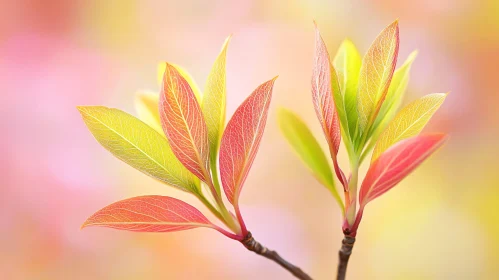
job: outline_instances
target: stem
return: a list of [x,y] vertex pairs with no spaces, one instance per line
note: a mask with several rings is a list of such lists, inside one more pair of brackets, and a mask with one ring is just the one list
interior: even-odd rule
[[241,225],[237,222],[235,221],[234,217],[227,209],[225,205],[223,202],[219,204],[223,218],[225,224],[236,233],[241,234]]
[[201,194],[197,194],[196,192],[196,196],[217,218],[222,221],[224,220],[223,217],[219,211]]
[[345,235],[344,239],[342,241],[342,246],[339,252],[339,258],[338,269],[337,280],[343,280],[345,279],[348,262],[355,242],[355,237],[353,237]]
[[239,225],[235,222],[232,216],[228,211],[223,203],[219,204],[217,201],[218,206],[220,210],[216,209],[202,194],[196,194],[196,196],[213,214],[229,228],[235,232],[239,234],[241,230]]
[[236,216],[242,231],[242,235],[245,236],[249,233],[248,232],[244,221],[241,214],[238,202],[236,202],[234,206],[236,214]]
[[348,193],[349,201],[347,204],[348,206],[346,210],[346,218],[350,226],[354,224],[355,219],[356,209],[357,191],[358,177],[358,169],[359,171],[358,161],[356,157],[355,159],[351,159],[351,172],[352,172],[350,181],[348,187]]
[[312,280],[312,278],[304,272],[298,267],[290,263],[282,258],[276,251],[270,250],[265,247],[255,240],[252,235],[250,231],[246,236],[241,242],[248,250],[274,261],[275,262],[287,270],[291,273],[297,278],[303,280]]
[[217,196],[221,198],[221,189],[219,181],[217,164],[216,157],[215,155],[214,159],[211,159],[210,162],[210,166],[211,172],[213,179],[215,190],[217,194]]
[[224,235],[230,238],[238,241],[242,241],[244,239],[243,236],[237,235],[227,231],[224,229],[215,225],[214,228],[214,229],[218,231]]
[[221,186],[218,174],[217,161],[216,152],[215,155],[210,157],[210,167],[212,178],[212,183],[210,189],[215,200],[220,210],[220,215],[219,219],[223,221],[225,225],[238,234],[241,234],[241,226],[234,220],[233,216],[227,209],[223,201],[221,191]]

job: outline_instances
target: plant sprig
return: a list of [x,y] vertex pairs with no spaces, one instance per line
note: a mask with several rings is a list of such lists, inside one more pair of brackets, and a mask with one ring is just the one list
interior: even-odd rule
[[[203,227],[215,229],[224,235],[240,242],[247,249],[276,262],[298,278],[307,280],[312,279],[299,268],[283,259],[277,252],[268,249],[256,241],[247,228],[240,209],[239,198],[246,178],[257,153],[264,130],[276,77],[262,84],[241,104],[225,126],[226,86],[226,55],[230,36],[226,41],[209,75],[204,92],[200,91],[191,76],[179,66],[165,62],[160,67],[161,85],[160,94],[139,94],[135,102],[140,120],[120,110],[98,106],[78,107],[85,123],[98,142],[118,158],[140,171],[168,185],[189,193],[199,199],[224,226],[215,225],[201,211],[181,200],[164,196],[144,196],[131,198],[114,203],[98,211],[85,222],[82,227],[97,226],[140,232],[171,232]],[[225,205],[222,195],[222,188],[232,207]]]
[[[338,279],[344,279],[347,265],[352,250],[359,225],[366,205],[395,186],[441,146],[448,137],[442,134],[418,135],[446,98],[447,94],[439,93],[427,95],[409,104],[397,113],[409,80],[409,70],[418,52],[413,52],[399,69],[395,70],[399,46],[399,26],[397,20],[384,29],[378,36],[362,59],[355,45],[348,39],[342,43],[334,59],[330,59],[326,46],[316,26],[316,46],[312,79],[312,98],[314,107],[328,144],[334,172],[344,191],[344,201],[342,201],[335,186],[330,166],[318,143],[304,122],[289,110],[281,110],[279,114],[279,123],[285,137],[317,179],[332,193],[343,214],[342,230],[345,236],[339,254]],[[346,177],[337,160],[341,139],[346,148],[350,164],[350,175]],[[363,180],[359,181],[359,168],[372,151],[372,155],[369,169]]]

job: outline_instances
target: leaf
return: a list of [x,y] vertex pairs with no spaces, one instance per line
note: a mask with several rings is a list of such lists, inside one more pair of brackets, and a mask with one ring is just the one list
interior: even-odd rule
[[167,63],[166,67],[164,81],[160,96],[160,116],[163,129],[174,154],[185,167],[204,182],[211,186],[211,177],[209,171],[209,151],[207,130],[201,109],[189,84],[175,67]]
[[159,113],[159,94],[155,93],[145,92],[140,92],[136,94],[135,105],[136,110],[139,118],[141,120],[154,129],[159,133],[163,135],[164,133],[161,124]]
[[[180,74],[187,82],[191,88],[199,104],[202,104],[203,96],[203,95],[197,84],[192,76],[185,69],[178,65],[172,63],[168,63],[170,65],[176,68],[177,70]],[[160,86],[162,85],[167,62],[163,62],[158,64],[157,79]]]
[[322,39],[316,27],[316,48],[315,52],[313,73],[312,80],[312,94],[314,106],[316,113],[323,130],[328,143],[336,174],[343,186],[345,187],[347,181],[342,171],[339,167],[337,161],[337,156],[341,140],[341,133],[340,122],[336,108],[343,108],[343,104],[339,105],[335,107],[335,103],[336,99],[333,99],[333,95],[341,95],[335,72],[331,65],[326,45]]
[[228,123],[221,140],[219,161],[221,181],[227,198],[234,206],[238,205],[238,201],[241,190],[258,150],[265,126],[272,94],[273,86],[276,78],[266,82],[258,87],[238,108]]
[[387,149],[394,144],[402,140],[419,134],[436,111],[444,101],[446,97],[446,94],[440,93],[430,94],[419,99],[411,103],[401,110],[380,136],[373,153],[372,160],[373,162]]
[[433,135],[424,135],[418,136],[401,141],[387,150],[376,160],[372,163],[366,175],[361,187],[359,200],[362,208],[369,202],[383,194],[392,188],[408,175],[443,144],[446,139],[446,135],[439,134]]
[[366,134],[374,121],[386,96],[395,68],[398,54],[399,42],[399,29],[397,20],[384,29],[375,40],[369,49],[363,60],[359,78],[358,93],[358,100],[359,128],[362,133]]
[[197,193],[199,189],[199,182],[176,158],[169,146],[166,138],[144,123],[136,118],[120,110],[98,106],[96,107],[78,107],[85,123],[98,142],[105,148],[118,158],[138,170],[150,176],[170,185],[191,193]]
[[216,228],[199,210],[188,204],[180,200],[171,197],[152,195],[150,196],[140,196],[120,201],[107,206],[97,212],[89,218],[82,226],[82,228],[93,226],[105,227],[136,232],[169,232],[186,230],[199,227]]
[[379,113],[376,119],[372,135],[378,135],[394,117],[401,103],[409,81],[409,74],[412,64],[415,59],[417,55],[417,51],[413,51],[409,56],[401,67],[395,71],[387,94]]
[[300,158],[310,170],[319,182],[328,188],[342,209],[344,208],[343,203],[336,189],[331,169],[326,157],[319,144],[309,129],[303,121],[291,111],[283,108],[278,111],[278,117],[279,127],[289,143]]
[[348,130],[350,134],[350,138],[354,139],[357,126],[358,115],[357,110],[357,99],[358,81],[360,73],[360,69],[362,64],[362,59],[358,51],[353,42],[347,39],[342,42],[334,59],[334,68],[336,69],[340,86],[344,100],[344,104],[346,113],[346,118],[348,121]]
[[222,50],[215,62],[209,75],[203,97],[203,108],[202,108],[208,131],[208,136],[210,148],[210,157],[211,163],[216,165],[217,158],[220,141],[225,125],[226,103],[226,59],[227,47],[231,37],[228,37],[224,43]]

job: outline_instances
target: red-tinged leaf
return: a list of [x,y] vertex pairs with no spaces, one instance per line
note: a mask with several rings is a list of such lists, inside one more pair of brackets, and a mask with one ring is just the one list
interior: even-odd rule
[[192,206],[180,200],[174,198],[163,196],[141,196],[120,201],[105,207],[90,217],[81,227],[97,226],[137,232],[168,232],[186,230],[199,227],[205,227],[217,229],[201,212]]
[[167,63],[165,71],[163,84],[160,96],[160,115],[163,129],[167,137],[172,150],[181,163],[190,171],[204,182],[211,186],[211,177],[209,171],[209,152],[207,128],[201,109],[193,92],[189,84],[183,77],[175,67]]
[[220,152],[219,159],[220,173],[224,191],[228,199],[233,205],[237,206],[240,192],[256,155],[265,126],[272,94],[273,85],[276,78],[275,78],[259,86],[238,108],[228,123],[221,140]]
[[338,85],[337,77],[334,69],[331,64],[327,48],[316,26],[316,48],[315,52],[313,73],[312,80],[312,94],[315,111],[323,129],[326,139],[328,143],[336,174],[344,187],[348,184],[344,174],[337,163],[337,156],[341,140],[341,134],[340,121],[335,106],[333,96],[333,90],[340,90],[339,86],[332,87],[332,78],[336,79],[333,84]]
[[399,142],[387,150],[375,161],[371,165],[362,184],[359,200],[362,208],[369,202],[383,194],[392,188],[408,175],[443,144],[446,139],[446,135],[442,134],[437,134],[433,135],[423,135],[410,138]]
[[362,63],[358,85],[357,105],[359,120],[358,124],[360,130],[363,134],[368,133],[370,128],[374,121],[386,97],[395,68],[397,60],[399,47],[399,31],[398,20],[396,20],[382,31],[377,37],[369,49],[364,58]]

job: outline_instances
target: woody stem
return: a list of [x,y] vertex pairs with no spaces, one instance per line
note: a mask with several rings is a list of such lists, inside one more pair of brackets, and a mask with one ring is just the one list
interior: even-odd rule
[[275,251],[267,249],[266,247],[262,245],[253,238],[250,231],[246,236],[241,242],[248,250],[256,253],[257,254],[272,260],[287,270],[292,274],[298,279],[305,280],[312,280],[312,278],[304,272],[298,267],[290,263],[284,259]]
[[346,276],[346,272],[349,259],[351,255],[352,251],[355,241],[355,237],[353,237],[345,235],[344,239],[342,241],[342,246],[339,252],[339,262],[338,267],[337,280],[344,280]]

